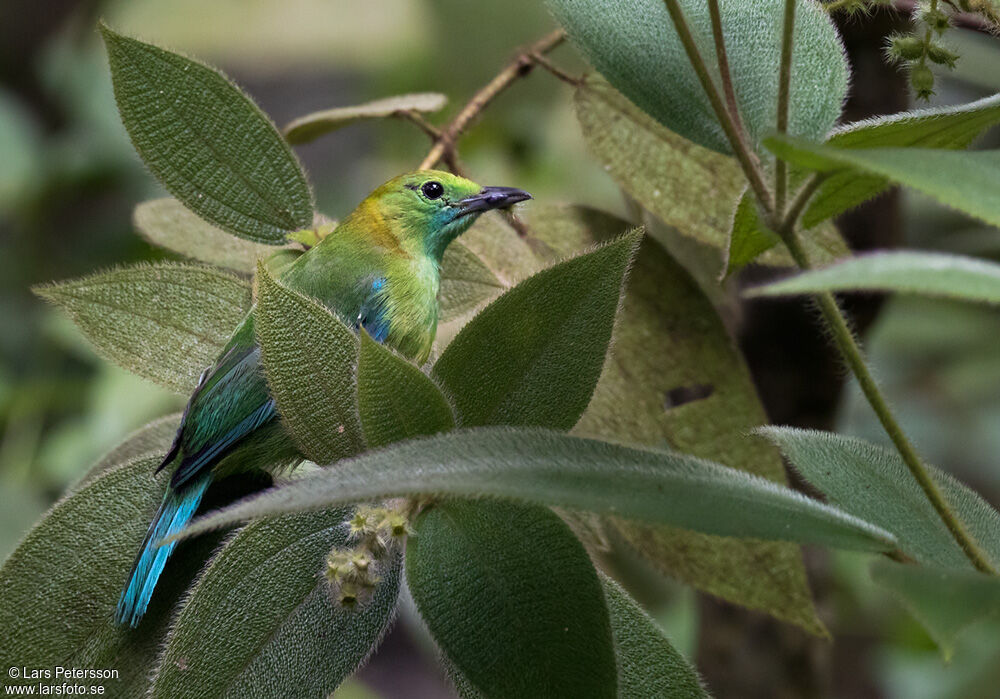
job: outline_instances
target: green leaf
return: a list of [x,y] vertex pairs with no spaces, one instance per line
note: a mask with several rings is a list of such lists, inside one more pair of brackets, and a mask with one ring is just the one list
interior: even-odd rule
[[[777,450],[758,440],[747,440],[747,431],[767,422],[748,370],[713,305],[696,282],[662,247],[647,239],[640,248],[629,277],[611,345],[610,356],[593,397],[575,431],[580,434],[674,448],[785,484],[785,470]],[[612,526],[661,571],[705,591],[750,608],[759,609],[821,635],[826,631],[816,616],[799,549],[787,544],[725,538],[613,519]],[[549,216],[536,216],[546,209],[540,205],[527,210],[529,227],[555,255],[566,255],[619,233],[628,224],[605,214],[577,207],[554,208]]]
[[771,296],[796,295],[829,291],[881,291],[916,294],[992,304],[1000,304],[1000,264],[972,258],[940,253],[908,251],[896,251],[870,254],[852,258],[827,267],[802,273],[781,281],[751,289],[746,296]]
[[442,260],[440,274],[439,313],[441,322],[447,322],[474,310],[501,293],[506,287],[483,261],[468,247],[460,241],[454,241],[446,250]]
[[402,496],[492,497],[562,507],[679,526],[717,535],[793,541],[868,551],[883,551],[894,548],[893,536],[857,518],[764,479],[684,454],[644,450],[532,428],[477,428],[409,441],[365,454],[272,489],[199,519],[185,531],[184,536],[250,519]]
[[306,457],[317,463],[330,463],[363,450],[364,444],[357,408],[355,371],[358,352],[358,338],[342,321],[317,302],[278,283],[263,265],[258,262],[255,327],[267,379],[279,413]]
[[[734,211],[745,187],[745,179],[735,160],[698,146],[661,126],[601,80],[591,79],[577,89],[575,97],[577,115],[589,150],[627,194],[648,211],[683,235],[721,251],[728,246]],[[834,227],[828,224],[803,235],[803,242],[813,261],[830,261],[847,254],[848,248]],[[795,266],[784,246],[779,246],[764,255],[760,262],[772,265]]]
[[[925,148],[966,149],[980,133],[1000,121],[1000,94],[971,103],[910,111],[849,124],[834,131],[826,143],[841,148],[856,148],[919,147]],[[848,172],[834,173],[820,186],[803,216],[803,225],[810,227],[862,203],[882,191],[888,185],[885,177]]]
[[647,699],[654,697],[665,699],[692,699],[709,697],[697,673],[686,660],[672,645],[660,629],[645,611],[614,581],[602,574],[601,579],[609,612],[618,668],[618,698],[623,699]]
[[576,423],[589,401],[603,367],[626,272],[641,235],[635,232],[593,251],[548,268],[521,283],[496,300],[467,324],[434,365],[433,374],[453,398],[460,423],[469,426],[488,424],[537,425],[568,430]]
[[544,508],[493,502],[447,502],[426,509],[415,522],[416,535],[407,542],[406,575],[417,609],[437,643],[470,683],[488,697],[608,697],[616,695],[616,666],[608,614],[598,575],[582,545],[555,514]]
[[121,268],[74,280],[36,287],[35,293],[65,310],[100,355],[140,376],[185,396],[191,392],[204,368],[212,364],[248,311],[251,303],[251,290],[247,283],[227,273],[202,266],[166,263]]
[[[831,503],[860,518],[892,532],[898,539],[901,550],[920,562],[950,568],[971,569],[971,565],[906,466],[897,452],[860,440],[823,432],[782,427],[763,427],[759,432],[778,445],[789,460],[806,479],[827,496]],[[933,466],[925,465],[952,508],[995,565],[1000,564],[1000,514],[972,490]]]
[[152,474],[160,458],[143,457],[108,470],[58,502],[9,557],[0,570],[0,628],[5,629],[0,651],[2,667],[54,668],[62,667],[117,669],[120,678],[102,682],[109,696],[144,696],[176,601],[220,538],[213,536],[179,547],[172,556],[148,610],[136,631],[113,625],[114,610],[139,547],[169,479],[169,473]]
[[454,415],[448,402],[434,382],[416,366],[374,340],[366,333],[362,331],[358,368],[358,409],[365,439],[370,448],[375,448],[413,437],[432,435],[452,429],[455,425]]
[[850,172],[877,175],[892,182],[906,186],[928,195],[943,204],[995,226],[1000,225],[1000,151],[961,151],[920,148],[890,148],[848,149],[812,143],[798,139],[774,136],[764,143],[779,157],[803,168],[824,172]]
[[[629,99],[662,124],[690,141],[721,153],[730,153],[729,144],[682,46],[663,0],[631,0],[609,4],[606,0],[547,0],[547,4],[592,65]],[[740,116],[754,143],[775,127],[784,0],[720,0],[721,18]],[[817,140],[823,138],[838,119],[847,90],[848,72],[844,49],[826,12],[816,2],[797,0],[788,132]],[[680,0],[679,4],[701,53],[718,85],[718,72],[707,4],[701,0]]]
[[288,142],[294,144],[307,143],[325,134],[363,120],[381,118],[405,116],[406,112],[437,112],[447,104],[447,97],[439,93],[414,93],[380,99],[358,105],[336,108],[315,112],[296,119],[284,127],[284,135]]
[[241,273],[252,274],[258,257],[267,257],[275,252],[275,247],[252,242],[236,237],[221,229],[208,223],[175,199],[169,197],[143,202],[136,207],[133,214],[133,223],[140,234],[151,243],[183,256]]
[[260,109],[219,71],[182,56],[119,34],[101,23],[100,28],[107,47],[116,101],[132,143],[150,170],[177,199],[207,221],[243,238],[266,244],[283,244],[287,232],[310,226],[313,219],[312,197],[306,178],[288,145]]
[[900,564],[887,560],[878,560],[873,563],[871,570],[873,581],[892,591],[927,630],[939,646],[946,660],[952,657],[956,638],[968,626],[987,619],[996,620],[1000,615],[1000,579],[972,570],[961,570]]
[[732,228],[726,253],[727,261],[723,277],[726,278],[756,259],[765,252],[781,243],[781,238],[761,220],[756,201],[751,192],[746,190],[740,200],[734,216]]
[[351,508],[340,508],[251,524],[229,539],[197,581],[169,634],[150,697],[176,699],[187,697],[261,697],[327,696],[371,654],[392,619],[400,585],[401,557],[395,552],[379,565],[380,580],[369,603],[348,610],[335,602],[323,573],[326,556],[333,547],[347,547],[349,534],[345,524],[351,517]]
[[157,419],[128,435],[125,439],[89,468],[82,478],[71,489],[78,490],[112,467],[142,457],[153,458],[157,457],[161,458],[167,453],[177,433],[182,417],[181,413],[174,413]]

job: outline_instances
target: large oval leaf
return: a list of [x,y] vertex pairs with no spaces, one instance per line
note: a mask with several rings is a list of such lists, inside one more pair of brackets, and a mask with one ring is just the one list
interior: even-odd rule
[[261,243],[282,244],[287,232],[308,227],[313,219],[312,197],[306,178],[287,144],[261,110],[220,72],[200,63],[152,45],[118,34],[102,23],[101,28],[108,52],[115,95],[124,125],[139,155],[172,195],[204,219],[232,233]]
[[647,699],[653,697],[665,699],[707,699],[708,695],[696,671],[674,647],[645,611],[615,582],[602,574],[601,579],[609,612],[619,672],[619,699]]
[[914,251],[888,251],[855,257],[822,269],[811,270],[780,281],[752,289],[747,295],[758,296],[797,295],[822,292],[879,291],[917,294],[991,304],[1000,304],[1000,264],[972,258],[946,254]]
[[274,279],[262,263],[258,263],[255,329],[261,348],[262,362],[279,412],[306,456],[317,463],[328,463],[359,452],[364,446],[357,409],[355,368],[358,349],[358,338],[345,324],[317,302],[282,285]]
[[766,140],[767,147],[779,157],[805,169],[834,173],[845,172],[875,175],[886,181],[906,186],[928,195],[942,204],[994,226],[1000,226],[1000,150],[964,151],[918,148],[883,148],[851,149],[813,143],[799,139],[775,136]]
[[433,373],[454,400],[460,423],[467,426],[490,424],[531,425],[568,429],[576,423],[590,399],[603,366],[621,294],[624,277],[641,235],[635,232],[605,246],[545,270],[517,285],[482,311],[458,334],[433,367]]
[[[850,124],[836,130],[828,140],[829,144],[844,148],[911,147],[961,149],[968,147],[975,138],[986,129],[1000,121],[1000,96],[995,95],[972,103],[910,111]],[[813,197],[803,217],[803,226],[812,226],[862,203],[885,189],[887,182],[884,177],[853,172],[834,173],[826,179]]]
[[366,443],[373,448],[414,437],[430,435],[451,430],[455,424],[452,408],[440,390],[429,377],[416,366],[362,332],[358,368],[358,408]]
[[[782,427],[765,427],[759,431],[775,442],[793,465],[811,483],[842,509],[892,532],[897,537],[902,551],[925,563],[952,568],[969,569],[971,564],[913,477],[897,452],[868,442],[831,433]],[[1000,565],[1000,514],[976,493],[949,475],[930,465],[925,465],[947,501],[995,566]]]
[[456,665],[466,679],[486,697],[611,697],[616,695],[617,672],[609,618],[600,581],[587,553],[562,521],[548,509],[493,502],[452,502],[435,505],[422,513],[415,523],[416,535],[408,541],[406,557],[407,580],[420,615],[450,661]]
[[121,268],[74,280],[36,287],[34,293],[64,309],[101,355],[140,376],[182,394],[190,394],[204,368],[212,364],[248,311],[251,301],[250,285],[230,274],[203,266],[162,263]]
[[[725,154],[731,150],[676,32],[663,0],[546,0],[549,7],[593,65],[623,94],[669,129],[698,144]],[[779,64],[785,0],[720,0],[721,18],[740,116],[754,142],[774,129],[776,124]],[[824,138],[838,118],[847,89],[848,71],[844,50],[828,15],[817,2],[797,0],[788,132],[817,140]],[[718,83],[718,71],[707,4],[702,0],[678,0],[702,56]]]
[[496,497],[529,503],[551,505],[679,526],[717,535],[807,542],[858,550],[885,551],[895,547],[892,535],[857,518],[764,479],[684,454],[639,449],[533,428],[476,428],[400,443],[378,451],[372,451],[262,493],[200,519],[185,530],[186,535],[250,519],[402,496]]
[[379,567],[380,580],[371,601],[352,610],[337,605],[322,574],[326,556],[332,548],[347,546],[350,508],[339,508],[251,524],[232,537],[212,560],[199,579],[169,633],[150,696],[171,699],[213,697],[326,697],[370,655],[393,616],[400,582],[401,558],[395,551]]
[[138,628],[133,630],[113,624],[115,608],[136,554],[163,493],[170,474],[152,475],[160,459],[146,456],[108,470],[57,503],[0,568],[0,626],[3,630],[3,641],[0,645],[0,664],[5,670],[10,667],[51,668],[56,666],[118,670],[119,679],[85,683],[104,686],[107,695],[144,697],[175,603],[219,538],[211,536],[179,547],[171,558],[150,605]]
[[202,219],[177,200],[169,197],[142,202],[133,211],[133,222],[138,232],[152,244],[192,259],[246,274],[253,274],[258,257],[267,257],[275,252],[275,247],[253,242],[236,237]]

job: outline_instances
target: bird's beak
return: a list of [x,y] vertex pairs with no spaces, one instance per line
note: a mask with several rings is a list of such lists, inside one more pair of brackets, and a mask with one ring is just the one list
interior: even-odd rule
[[532,198],[530,194],[523,190],[509,187],[495,187],[489,186],[483,188],[480,192],[457,202],[459,216],[495,209],[505,208]]

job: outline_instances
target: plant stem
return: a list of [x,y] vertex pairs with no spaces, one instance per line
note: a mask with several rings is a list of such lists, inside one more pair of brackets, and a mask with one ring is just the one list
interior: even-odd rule
[[729,110],[737,129],[742,133],[743,127],[739,113],[739,109],[731,76],[727,52],[721,22],[721,17],[718,0],[709,0],[708,5],[716,54],[724,96]]
[[565,40],[565,33],[561,28],[548,34],[521,52],[473,96],[451,122],[444,126],[430,151],[417,169],[432,169],[443,159],[457,160],[454,155],[457,140],[473,121],[497,96],[518,79],[528,74],[537,62],[535,56],[541,56],[551,51]]
[[[942,492],[932,478],[897,420],[868,368],[860,348],[831,292],[824,292],[816,295],[817,302],[841,353],[857,380],[867,400],[911,473],[955,540],[973,565],[982,572],[996,575],[997,571],[992,567],[983,551],[966,530],[963,524],[952,511]],[[800,268],[807,270],[813,268],[794,228],[798,216],[791,211],[778,232]],[[808,196],[796,198],[808,200]]]
[[[791,74],[793,51],[794,31],[796,0],[785,0],[778,88],[776,129],[779,134],[787,133],[789,111]],[[775,163],[775,210],[778,217],[784,216],[784,210],[787,193],[787,164],[780,157]]]
[[[772,214],[774,210],[773,197],[764,180],[764,174],[757,158],[747,144],[745,134],[737,125],[724,103],[693,38],[677,0],[664,0],[672,21],[689,60],[707,96],[719,122],[756,196],[768,214]],[[709,0],[710,5],[717,4],[718,0]]]

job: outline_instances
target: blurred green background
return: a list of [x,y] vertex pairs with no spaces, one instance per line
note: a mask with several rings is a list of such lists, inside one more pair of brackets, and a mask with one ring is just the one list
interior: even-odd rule
[[[30,285],[85,274],[107,266],[165,256],[133,233],[130,216],[135,203],[164,194],[136,157],[118,119],[96,21],[101,16],[116,29],[192,55],[218,66],[247,90],[279,125],[307,112],[403,92],[441,91],[452,100],[439,118],[452,113],[512,55],[514,49],[553,28],[552,21],[537,0],[490,2],[462,0],[121,0],[117,1],[7,0],[0,4],[0,361],[0,557],[4,557],[51,503],[100,455],[149,419],[183,407],[181,399],[98,359],[68,321],[30,294]],[[996,310],[901,298],[884,304],[866,336],[872,362],[924,456],[972,485],[996,505],[1000,498],[1000,314]],[[909,698],[1000,696],[1000,631],[986,625],[967,632],[951,665],[946,665],[921,627],[868,581],[864,557],[817,552],[809,558],[821,612],[835,637],[821,664],[832,695]],[[480,181],[530,189],[538,200],[576,201],[620,213],[625,209],[614,183],[587,157],[566,86],[541,71],[503,94],[461,143],[465,166]],[[429,147],[425,136],[405,122],[356,125],[298,149],[324,213],[339,218],[381,181],[416,166]],[[348,696],[423,697],[448,696],[431,648],[405,614],[397,630]],[[905,195],[900,202],[903,244],[1000,259],[1000,232],[975,225],[920,198]],[[963,58],[956,73],[941,79],[935,103],[963,102],[1000,90],[1000,41],[980,34],[954,31]],[[645,578],[645,598],[683,652],[695,657],[700,628],[695,594],[672,583]],[[836,411],[839,430],[878,441],[886,441],[855,387],[848,386]],[[865,80],[866,62],[856,59],[855,90],[879,90],[879,77]],[[563,47],[553,58],[573,71],[583,68],[571,49]],[[869,50],[858,53],[877,63],[881,45],[868,37]]]

